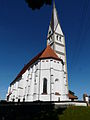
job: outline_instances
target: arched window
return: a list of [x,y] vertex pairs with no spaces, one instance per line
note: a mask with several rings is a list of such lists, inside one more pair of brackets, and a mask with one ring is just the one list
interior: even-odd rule
[[43,94],[47,94],[47,79],[45,77],[43,80]]

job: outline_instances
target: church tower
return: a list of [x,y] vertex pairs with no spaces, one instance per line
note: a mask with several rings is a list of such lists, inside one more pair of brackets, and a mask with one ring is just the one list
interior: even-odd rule
[[55,51],[58,56],[58,57],[62,59],[64,63],[64,79],[66,82],[67,90],[68,92],[68,84],[67,69],[66,54],[65,41],[65,37],[62,31],[58,17],[56,8],[55,3],[55,1],[53,1],[53,8],[52,15],[49,27],[47,38],[47,45],[50,45],[53,50]]

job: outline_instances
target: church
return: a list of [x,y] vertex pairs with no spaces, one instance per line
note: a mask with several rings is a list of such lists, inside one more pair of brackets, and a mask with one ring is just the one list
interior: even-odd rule
[[65,37],[62,31],[58,17],[57,12],[55,5],[55,1],[53,4],[53,6],[52,15],[49,27],[47,38],[47,45],[45,49],[43,50],[36,56],[30,61],[27,63],[14,80],[10,85],[8,89],[7,97],[7,101],[14,102],[25,102],[42,101],[71,101],[79,98],[73,94],[72,93],[74,92],[69,91],[68,86],[68,80],[67,67],[66,56],[65,41]]

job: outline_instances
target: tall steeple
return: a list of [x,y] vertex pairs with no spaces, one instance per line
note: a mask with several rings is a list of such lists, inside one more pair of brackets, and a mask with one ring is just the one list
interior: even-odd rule
[[55,1],[53,1],[53,6],[52,15],[49,27],[47,38],[47,45],[50,45],[53,50],[55,51],[58,56],[58,57],[62,59],[64,63],[64,79],[66,82],[67,90],[68,92],[68,84],[67,69],[66,54],[65,41],[65,37],[62,31],[58,17],[57,10],[56,11]]
[[[50,25],[53,33],[57,28],[58,24],[60,24],[59,21],[57,12],[55,4],[55,1],[53,0],[53,8],[51,20]],[[61,34],[63,34],[61,28],[60,26],[60,28],[61,32],[60,30]]]
[[[55,1],[53,0],[53,6],[52,15],[49,27],[47,38],[47,44],[49,44],[49,45],[53,43],[51,42],[55,42],[55,37],[54,39],[55,34],[59,34],[59,37],[57,36],[60,41],[62,35],[64,38],[64,35],[62,31],[58,17],[57,10],[56,11]],[[53,45],[53,47],[54,47],[54,46]]]

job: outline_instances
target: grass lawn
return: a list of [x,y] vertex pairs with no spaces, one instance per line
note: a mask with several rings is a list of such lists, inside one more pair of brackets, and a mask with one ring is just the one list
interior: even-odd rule
[[90,107],[68,107],[64,112],[63,110],[63,114],[62,114],[57,115],[59,116],[59,120],[90,120]]

